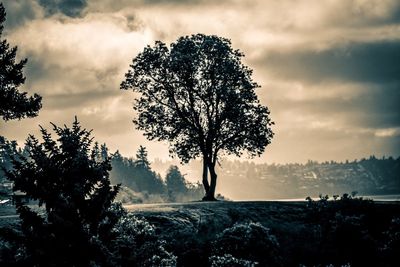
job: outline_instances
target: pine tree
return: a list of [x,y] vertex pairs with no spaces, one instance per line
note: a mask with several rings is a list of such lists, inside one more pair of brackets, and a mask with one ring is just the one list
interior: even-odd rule
[[151,170],[149,161],[148,156],[147,150],[144,146],[140,146],[136,154],[135,168],[133,173],[133,177],[135,185],[137,186],[137,190],[141,191],[145,191],[149,193],[156,194],[162,194],[165,190],[165,186],[160,176],[155,173],[155,172]]
[[148,153],[146,147],[145,147],[141,145],[140,146],[137,152],[136,157],[136,164],[139,168],[140,167],[147,169],[150,169],[150,164],[148,160]]
[[105,143],[101,145],[100,150],[102,160],[104,160],[108,159],[109,155],[108,148]]
[[187,189],[186,184],[184,177],[179,170],[177,166],[170,166],[167,172],[166,179],[166,184],[168,192],[168,197],[170,201],[177,201],[177,196],[181,195],[185,195],[187,193]]
[[17,203],[17,211],[22,222],[23,246],[26,252],[25,259],[27,265],[34,266],[88,266],[91,262],[105,266],[108,258],[108,252],[103,243],[110,238],[109,234],[113,224],[118,221],[117,215],[112,211],[113,201],[120,186],[111,186],[108,172],[112,169],[109,160],[100,161],[92,149],[91,131],[82,128],[76,118],[71,128],[65,127],[61,128],[53,124],[53,129],[57,136],[55,141],[47,130],[41,127],[43,142],[31,135],[27,140],[26,145],[29,149],[29,158],[21,157],[18,161],[14,161],[13,169],[7,173],[7,177],[14,182],[14,190],[19,190],[25,193],[30,198],[37,201],[39,206],[43,208],[43,212],[39,212],[22,203]]
[[36,94],[30,97],[28,97],[26,92],[19,92],[18,88],[26,81],[22,71],[27,62],[26,58],[17,63],[15,60],[17,49],[17,47],[10,48],[10,46],[6,40],[1,38],[3,30],[3,24],[6,17],[6,13],[3,4],[0,2],[0,104],[0,115],[5,121],[15,119],[21,119],[25,117],[33,117],[37,116],[39,109],[42,107],[41,102],[42,97]]

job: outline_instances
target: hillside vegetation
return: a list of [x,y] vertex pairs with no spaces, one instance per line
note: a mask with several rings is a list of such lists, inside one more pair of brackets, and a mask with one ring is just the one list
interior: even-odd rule
[[400,250],[400,203],[377,203],[345,195],[336,201],[327,201],[325,197],[318,201],[298,202],[227,202],[205,203],[132,205],[126,207],[133,214],[148,221],[155,226],[157,235],[168,243],[167,248],[177,256],[178,266],[249,266],[333,266],[380,266],[397,266],[394,261]]

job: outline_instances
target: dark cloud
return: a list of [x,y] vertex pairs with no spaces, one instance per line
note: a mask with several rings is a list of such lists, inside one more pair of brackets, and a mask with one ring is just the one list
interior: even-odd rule
[[[321,121],[328,120],[338,120],[338,127],[347,126],[345,127],[364,129],[369,128],[376,129],[396,127],[400,127],[400,111],[397,104],[400,103],[400,83],[395,84],[388,84],[378,85],[364,84],[361,92],[353,97],[349,97],[340,93],[328,98],[313,98],[297,100],[286,98],[274,100],[273,107],[278,110],[283,108],[288,111],[297,116],[311,116],[319,118]],[[322,87],[320,90],[324,90]]]
[[396,82],[400,81],[400,41],[390,41],[367,43],[354,43],[338,47],[334,47],[323,51],[294,51],[286,53],[270,53],[264,58],[262,63],[268,68],[270,73],[284,79],[314,82],[334,80],[380,83]]
[[4,23],[6,31],[9,31],[31,20],[35,19],[40,11],[37,4],[34,0],[15,0],[11,1],[6,1],[3,3],[6,10],[7,15],[5,23]]
[[392,13],[387,22],[390,23],[391,23],[395,24],[400,23],[400,1],[397,6],[392,12]]
[[43,7],[48,15],[52,15],[56,13],[61,13],[70,17],[78,17],[80,16],[82,11],[87,5],[87,1],[85,0],[39,0],[40,5]]

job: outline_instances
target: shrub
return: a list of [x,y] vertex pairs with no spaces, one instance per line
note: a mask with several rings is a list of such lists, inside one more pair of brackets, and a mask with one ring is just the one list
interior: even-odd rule
[[47,265],[51,266],[72,265],[86,266],[93,263],[108,265],[109,253],[103,242],[109,237],[107,229],[111,228],[113,223],[117,221],[117,214],[110,208],[120,186],[111,186],[108,176],[111,166],[109,160],[98,160],[92,148],[91,132],[81,128],[76,118],[71,128],[66,126],[62,128],[53,124],[53,129],[58,137],[54,140],[49,132],[41,127],[42,143],[32,135],[27,140],[26,145],[29,156],[25,157],[21,156],[18,160],[14,160],[12,170],[6,172],[7,178],[14,182],[14,191],[18,190],[24,193],[31,199],[36,200],[40,208],[35,210],[21,202],[16,203],[17,211],[21,220],[22,237],[20,246],[25,248],[25,255],[23,262],[28,265]]
[[214,254],[222,256],[227,253],[238,259],[246,259],[255,262],[259,262],[261,266],[267,265],[268,266],[280,266],[281,260],[279,254],[279,245],[274,235],[270,234],[269,229],[258,223],[249,222],[251,223],[236,223],[233,227],[225,229],[220,235],[218,235],[213,245]]
[[156,234],[154,226],[149,223],[144,219],[139,218],[131,214],[125,213],[119,220],[114,227],[112,231],[116,237],[111,245],[113,253],[115,256],[115,265],[122,266],[176,266],[176,257],[165,249],[165,242],[159,239]]
[[[383,254],[384,261],[388,263],[392,262],[396,262],[398,258],[398,255],[400,255],[400,218],[398,217],[394,217],[391,221],[388,230],[384,231],[383,236],[384,238],[381,250]],[[387,265],[390,266],[390,264]]]

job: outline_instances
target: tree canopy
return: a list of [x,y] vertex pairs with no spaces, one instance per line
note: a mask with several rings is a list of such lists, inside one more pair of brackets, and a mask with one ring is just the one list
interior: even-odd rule
[[29,97],[26,92],[21,92],[17,89],[26,82],[22,71],[27,62],[27,58],[16,63],[15,56],[16,58],[17,47],[11,47],[7,41],[2,39],[3,25],[6,17],[6,13],[3,4],[0,2],[0,104],[0,115],[5,121],[15,119],[21,119],[27,117],[33,117],[37,116],[39,111],[42,106],[41,101],[42,99],[40,95],[35,94]]
[[[126,78],[121,84],[121,89],[132,89],[141,94],[134,103],[134,108],[137,112],[138,116],[134,119],[137,129],[143,130],[146,137],[150,140],[168,141],[170,145],[170,153],[178,156],[184,163],[201,156],[203,159],[203,183],[206,193],[206,199],[214,199],[216,180],[215,165],[221,153],[231,154],[239,156],[245,151],[251,156],[261,155],[273,136],[271,128],[272,123],[268,108],[260,104],[255,91],[259,85],[251,79],[252,70],[241,62],[244,54],[238,50],[232,49],[230,40],[212,35],[197,34],[180,38],[168,48],[164,42],[157,41],[153,47],[148,46],[134,58],[129,70],[126,74]],[[210,171],[211,183],[209,185],[207,175]]]
[[146,169],[150,169],[150,164],[148,158],[148,153],[146,147],[140,145],[138,150],[136,154],[136,158],[135,165],[138,167]]

